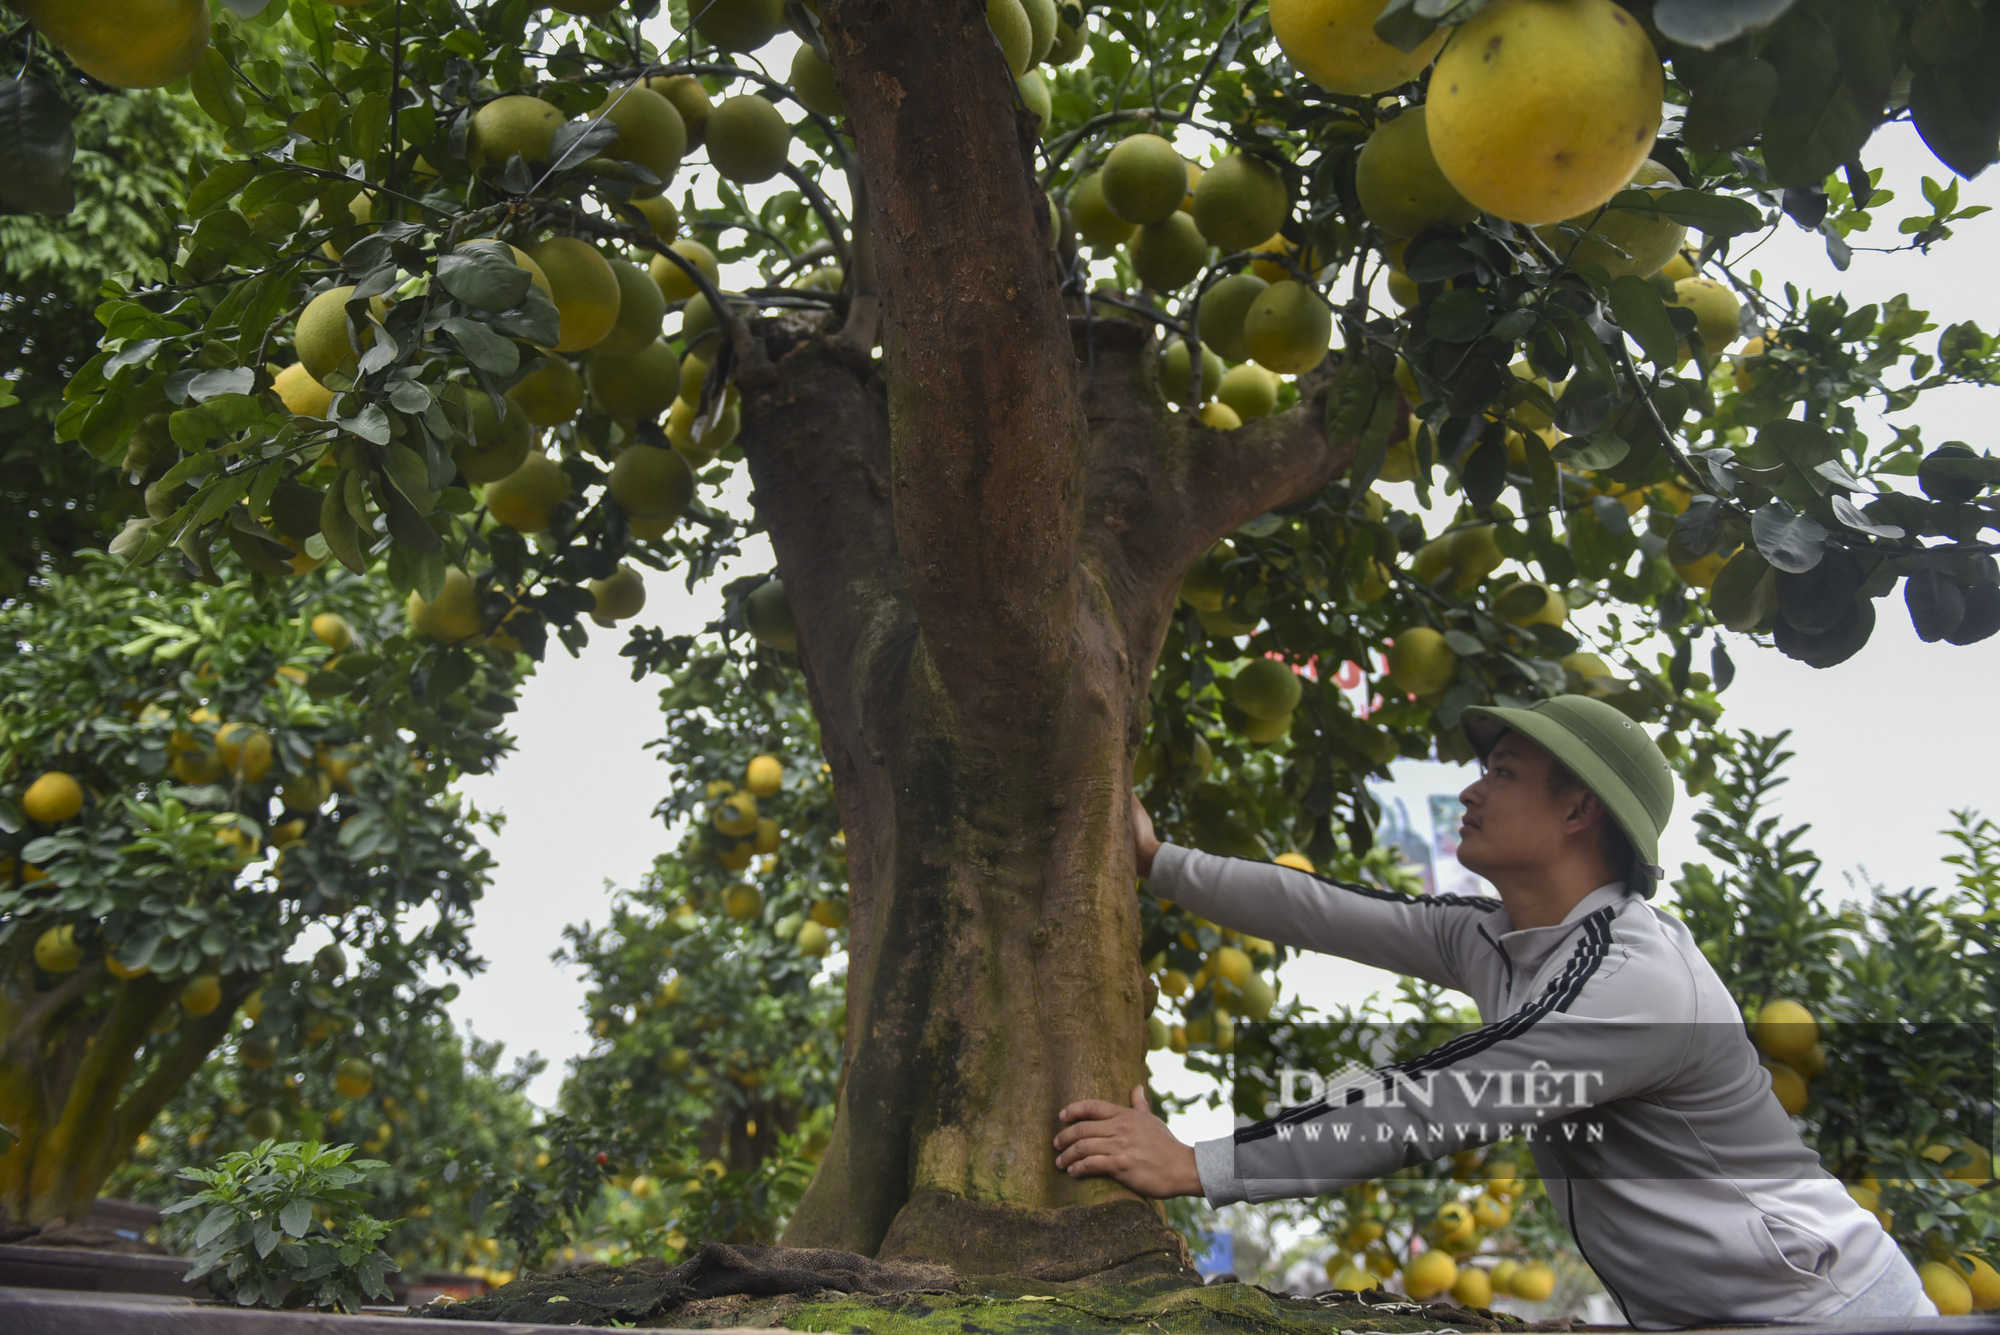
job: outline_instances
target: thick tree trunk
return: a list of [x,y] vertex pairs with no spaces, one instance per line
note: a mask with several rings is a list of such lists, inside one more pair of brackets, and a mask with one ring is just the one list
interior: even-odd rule
[[1161,1209],[1106,1178],[1072,1179],[1053,1166],[1058,1109],[1079,1097],[1124,1101],[1145,1076],[1146,995],[1126,812],[1149,684],[1184,569],[1222,533],[1334,477],[1349,455],[1324,441],[1318,401],[1224,437],[1171,412],[1158,394],[1150,332],[1125,322],[1078,320],[1062,300],[1030,141],[1016,122],[1014,85],[976,0],[824,0],[821,10],[857,142],[884,305],[884,361],[877,371],[846,341],[767,324],[744,377],[746,459],[799,625],[800,653],[847,833],[851,889],[846,1059],[833,1140],[784,1240],[954,1265],[963,1273],[1022,1273],[1062,1280],[1123,1267],[1183,1267],[1188,1257]]
[[133,1079],[152,1023],[162,1010],[176,1005],[176,987],[149,974],[120,983],[112,1002],[100,1012],[84,1013],[79,1000],[97,976],[92,969],[26,1006],[0,1005],[6,1045],[0,1052],[0,1119],[20,1137],[0,1161],[0,1219],[36,1226],[83,1221],[108,1175],[227,1032],[236,1008],[261,980],[245,974],[225,980],[223,1004],[205,1017],[184,1017],[175,1034],[135,1084]]

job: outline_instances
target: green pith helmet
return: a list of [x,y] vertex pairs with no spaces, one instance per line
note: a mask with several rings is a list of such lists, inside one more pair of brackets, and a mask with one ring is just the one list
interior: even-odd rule
[[1658,865],[1658,841],[1672,811],[1674,775],[1664,755],[1644,729],[1609,704],[1585,695],[1562,695],[1525,709],[1478,706],[1465,709],[1460,723],[1482,761],[1503,732],[1516,731],[1545,750],[1595,795],[1630,841],[1636,855],[1630,887],[1649,896],[1664,870]]

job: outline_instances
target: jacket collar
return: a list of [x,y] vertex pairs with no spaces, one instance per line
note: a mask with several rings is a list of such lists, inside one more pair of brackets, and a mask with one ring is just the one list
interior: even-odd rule
[[1494,917],[1491,934],[1516,968],[1534,970],[1567,940],[1589,916],[1605,908],[1620,909],[1632,895],[1625,883],[1619,880],[1600,886],[1581,899],[1560,923],[1540,927],[1514,929],[1504,907]]

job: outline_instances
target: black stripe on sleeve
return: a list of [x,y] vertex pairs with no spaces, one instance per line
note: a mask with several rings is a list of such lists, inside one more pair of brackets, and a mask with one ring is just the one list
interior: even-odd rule
[[[1610,925],[1616,910],[1607,906],[1582,921],[1582,933],[1562,973],[1536,999],[1502,1020],[1469,1032],[1407,1062],[1386,1067],[1374,1073],[1386,1094],[1397,1076],[1411,1076],[1439,1071],[1488,1049],[1498,1043],[1521,1036],[1547,1014],[1567,1011],[1604,959],[1612,940]],[[1279,1125],[1308,1121],[1329,1109],[1325,1095],[1280,1112],[1278,1116],[1235,1129],[1235,1144],[1249,1143],[1272,1136]],[[1361,1087],[1347,1086],[1343,1106],[1350,1106],[1367,1096]]]

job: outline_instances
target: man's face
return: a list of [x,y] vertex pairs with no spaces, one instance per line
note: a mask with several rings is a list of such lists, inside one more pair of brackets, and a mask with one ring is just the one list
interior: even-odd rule
[[1551,759],[1546,751],[1518,733],[1504,732],[1488,754],[1482,775],[1459,795],[1466,809],[1460,828],[1459,862],[1469,870],[1493,880],[1548,864],[1561,852],[1566,821],[1581,795],[1575,792],[1552,797],[1547,783]]

